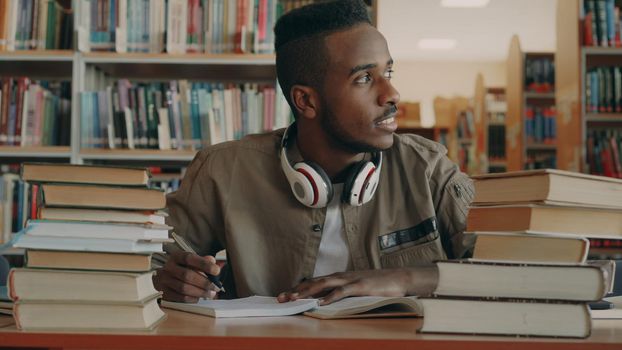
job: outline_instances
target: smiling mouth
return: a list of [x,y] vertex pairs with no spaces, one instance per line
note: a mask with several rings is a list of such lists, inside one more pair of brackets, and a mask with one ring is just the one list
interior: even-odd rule
[[389,117],[377,122],[376,123],[377,126],[387,126],[395,122],[395,116],[391,116]]

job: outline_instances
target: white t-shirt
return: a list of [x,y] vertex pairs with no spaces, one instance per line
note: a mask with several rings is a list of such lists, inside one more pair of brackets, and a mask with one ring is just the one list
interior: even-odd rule
[[327,207],[325,220],[322,231],[322,235],[318,254],[313,275],[314,277],[328,275],[337,272],[346,272],[350,264],[350,255],[349,248],[344,230],[343,220],[341,208],[341,196],[343,189],[343,184],[333,184],[334,191],[334,195]]

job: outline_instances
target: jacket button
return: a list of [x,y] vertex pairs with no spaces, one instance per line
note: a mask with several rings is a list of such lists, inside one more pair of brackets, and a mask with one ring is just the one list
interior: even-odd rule
[[454,189],[456,194],[459,198],[462,198],[462,194],[461,187],[458,185],[454,185]]
[[314,224],[312,227],[312,230],[315,232],[320,232],[322,229],[322,225],[318,224]]

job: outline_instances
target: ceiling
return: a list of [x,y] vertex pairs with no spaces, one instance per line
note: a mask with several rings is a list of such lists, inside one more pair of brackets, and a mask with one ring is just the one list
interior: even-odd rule
[[[510,41],[513,34],[519,34],[522,51],[554,51],[556,43],[555,34],[556,0],[491,0],[485,8],[445,8],[440,6],[441,0],[378,0],[378,27],[387,39],[394,60],[410,61],[502,61],[506,59]],[[424,38],[457,39],[457,46],[450,50],[422,50],[417,47],[417,42]]]

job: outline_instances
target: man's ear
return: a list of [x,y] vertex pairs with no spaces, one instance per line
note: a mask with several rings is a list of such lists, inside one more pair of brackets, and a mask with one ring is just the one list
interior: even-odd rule
[[297,114],[303,117],[311,119],[315,118],[319,113],[320,104],[319,103],[319,97],[315,89],[311,87],[303,85],[294,85],[291,89],[291,99],[297,111]]

